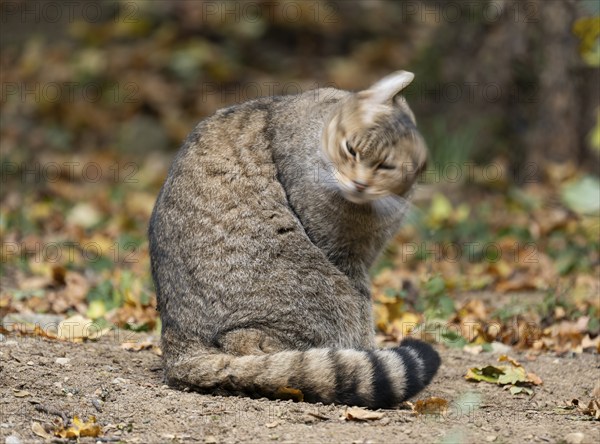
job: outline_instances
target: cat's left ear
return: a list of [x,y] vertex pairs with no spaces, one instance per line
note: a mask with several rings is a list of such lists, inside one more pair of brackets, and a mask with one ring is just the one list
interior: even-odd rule
[[394,97],[410,84],[413,80],[415,76],[413,73],[405,71],[397,71],[385,77],[374,84],[367,90],[362,92],[361,95],[372,104],[375,105],[393,104]]

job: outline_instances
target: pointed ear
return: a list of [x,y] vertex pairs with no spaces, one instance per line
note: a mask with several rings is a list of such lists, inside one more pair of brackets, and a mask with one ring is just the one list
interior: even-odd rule
[[363,92],[365,98],[374,104],[384,104],[388,103],[392,104],[394,96],[395,96],[412,82],[415,77],[413,73],[405,71],[398,71],[385,77],[374,84],[367,90]]

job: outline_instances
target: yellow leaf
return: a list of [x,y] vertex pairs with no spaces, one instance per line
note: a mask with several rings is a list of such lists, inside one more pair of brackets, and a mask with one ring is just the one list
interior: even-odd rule
[[98,437],[101,433],[101,429],[100,425],[96,423],[96,419],[94,416],[90,416],[87,422],[83,422],[78,416],[74,416],[70,427],[66,428],[62,427],[54,432],[55,435],[64,438],[94,437]]
[[107,310],[103,301],[99,300],[95,300],[90,303],[86,312],[87,316],[92,319],[96,319],[100,318],[105,315]]
[[597,122],[595,126],[590,132],[588,136],[588,142],[592,149],[593,149],[598,153],[600,153],[600,110],[597,114]]
[[453,209],[452,205],[448,199],[443,195],[437,192],[433,197],[429,212],[429,217],[433,225],[436,226],[447,220],[451,217]]
[[518,367],[522,367],[522,365],[517,361],[513,358],[503,354],[504,355],[500,355],[500,356],[498,359],[499,362],[510,362],[513,366]]
[[380,331],[386,331],[386,328],[389,321],[389,316],[387,307],[384,305],[376,302],[373,306],[373,312],[375,323],[377,327]]
[[420,322],[419,316],[413,313],[407,312],[403,313],[401,317],[393,320],[392,325],[392,331],[394,331],[398,337],[403,338],[410,335],[410,334],[416,327]]
[[97,339],[108,332],[111,328],[101,329],[92,320],[79,315],[75,315],[60,322],[58,329],[58,338],[64,340],[75,342],[81,342],[85,339]]

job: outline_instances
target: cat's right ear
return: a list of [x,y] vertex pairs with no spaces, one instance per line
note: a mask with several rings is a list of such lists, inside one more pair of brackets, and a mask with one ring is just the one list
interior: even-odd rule
[[360,94],[364,100],[368,101],[372,105],[380,105],[393,104],[394,97],[398,94],[412,82],[415,76],[413,73],[405,71],[398,71],[385,77],[377,82],[368,89]]

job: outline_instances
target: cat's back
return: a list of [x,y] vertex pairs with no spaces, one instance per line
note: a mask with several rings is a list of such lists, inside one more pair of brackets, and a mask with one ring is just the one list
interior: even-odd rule
[[[363,337],[370,320],[367,300],[356,301],[350,282],[308,238],[300,221],[290,207],[286,191],[279,180],[273,147],[283,127],[292,132],[306,131],[306,124],[320,108],[320,102],[308,97],[289,96],[260,99],[220,110],[197,125],[180,150],[157,200],[151,220],[149,232],[152,268],[163,325],[184,331],[192,325],[191,339],[209,343],[224,330],[248,323],[260,314],[259,319],[251,322],[263,329],[274,329],[281,340],[290,344],[318,344],[344,344],[359,343],[370,344],[370,337]],[[163,337],[165,347],[174,347],[166,333]],[[318,295],[337,295],[337,297],[322,300]],[[270,310],[265,313],[265,302],[268,298]],[[362,326],[348,331],[348,325]]]
[[296,95],[267,97],[253,100],[221,109],[200,122],[189,135],[174,160],[164,187],[166,189],[177,189],[177,195],[194,193],[197,197],[217,191],[218,187],[227,186],[228,190],[219,197],[226,199],[255,198],[263,193],[268,183],[277,176],[274,153],[294,149],[285,142],[302,139],[311,143],[296,143],[296,149],[306,151],[305,155],[317,156],[314,144],[320,137],[323,119],[348,92],[330,88],[323,88]]
[[273,96],[256,99],[220,109],[211,116],[200,122],[190,136],[197,142],[206,139],[210,140],[212,149],[219,152],[236,151],[240,146],[229,142],[242,140],[246,143],[254,140],[259,143],[263,138],[271,139],[277,131],[288,130],[299,132],[305,132],[310,131],[311,124],[322,121],[338,102],[350,93],[333,88],[321,88],[294,95]]

